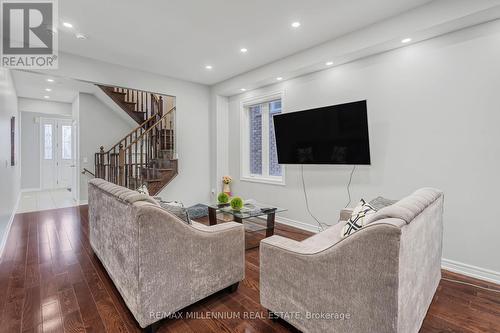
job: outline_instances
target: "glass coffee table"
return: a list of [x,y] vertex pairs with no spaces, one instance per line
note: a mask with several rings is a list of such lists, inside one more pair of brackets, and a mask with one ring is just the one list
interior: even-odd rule
[[[286,211],[286,209],[260,203],[253,200],[246,200],[243,208],[238,211],[232,209],[229,204],[208,204],[209,224],[213,225],[217,224],[217,213],[231,216],[233,221],[243,224],[245,228],[247,249],[257,247],[261,239],[265,237],[269,237],[274,234],[275,222],[275,217],[277,213]],[[250,243],[254,243],[257,239],[256,245]],[[259,238],[259,235],[264,236]]]

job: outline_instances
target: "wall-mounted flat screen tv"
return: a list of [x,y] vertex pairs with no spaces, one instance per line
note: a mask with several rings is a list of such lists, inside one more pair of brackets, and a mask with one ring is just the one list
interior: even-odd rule
[[367,111],[367,102],[364,100],[355,102],[275,115],[273,119],[275,131],[278,160],[279,164],[335,164],[370,165],[370,156]]

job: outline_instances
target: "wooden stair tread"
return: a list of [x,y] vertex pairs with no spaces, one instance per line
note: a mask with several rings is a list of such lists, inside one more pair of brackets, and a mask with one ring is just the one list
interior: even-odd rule
[[166,171],[172,171],[175,169],[171,168],[162,168],[146,167],[141,167],[141,169],[145,170],[149,170]]

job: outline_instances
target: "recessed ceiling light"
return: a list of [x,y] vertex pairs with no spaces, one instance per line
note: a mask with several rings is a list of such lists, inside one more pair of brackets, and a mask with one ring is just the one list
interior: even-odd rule
[[248,89],[243,88],[241,88],[240,91],[244,92]]
[[406,38],[400,41],[403,43],[407,43],[411,42],[412,39],[410,38]]
[[329,61],[324,64],[327,66],[332,66],[334,63],[331,61]]
[[301,23],[299,22],[294,22],[290,25],[294,28],[297,28],[301,26]]
[[44,96],[45,99],[49,99],[51,97],[47,95]]
[[213,66],[211,65],[207,65],[204,67],[208,70],[212,70],[213,68]]
[[281,77],[277,77],[276,80],[279,81],[283,80],[283,78]]
[[45,81],[52,83],[54,82],[54,79],[49,78]]
[[63,22],[63,25],[68,28],[73,28],[73,25],[71,23],[67,22]]
[[74,36],[78,39],[83,40],[87,39],[87,36],[81,33],[78,33]]
[[247,48],[241,48],[240,51],[241,53],[245,53],[249,51],[248,50]]
[[45,91],[49,92],[53,90],[49,88],[47,88],[46,87]]

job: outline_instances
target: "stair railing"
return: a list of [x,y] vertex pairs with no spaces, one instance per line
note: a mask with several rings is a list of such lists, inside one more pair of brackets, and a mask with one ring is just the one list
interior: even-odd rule
[[113,87],[113,91],[115,92],[124,94],[124,100],[128,103],[135,103],[134,111],[139,112],[145,112],[146,116],[145,117],[146,119],[150,118],[153,114],[159,113],[161,114],[163,107],[163,100],[162,96],[149,92],[138,90],[126,88],[117,87]]
[[[175,155],[174,132],[173,128],[176,106],[163,114],[161,106],[152,116],[109,150],[105,152],[102,146],[100,152],[95,154],[95,165],[96,177],[105,179],[116,184],[130,188],[137,187],[143,184],[143,179],[142,172],[145,168],[154,167],[151,162],[157,158],[167,156],[172,159]],[[142,126],[148,122],[149,126]]]
[[148,128],[158,121],[161,116],[157,113],[153,114],[153,115],[131,131],[108,150],[104,152],[104,148],[102,145],[99,152],[95,154],[95,173],[96,177],[105,179],[116,184],[117,180],[115,176],[118,165],[118,157],[120,149],[126,146],[139,137]]

